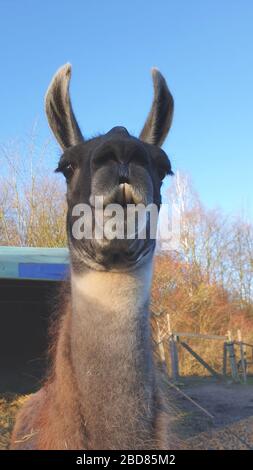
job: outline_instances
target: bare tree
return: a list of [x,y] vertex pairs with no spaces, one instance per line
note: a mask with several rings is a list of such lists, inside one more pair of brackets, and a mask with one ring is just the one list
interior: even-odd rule
[[32,132],[27,141],[11,142],[0,147],[0,161],[3,171],[0,180],[0,245],[33,246],[64,246],[66,242],[65,231],[65,212],[64,191],[62,183],[58,176],[54,175],[53,170],[46,165],[46,157],[50,152],[50,143],[46,142],[41,146],[36,145],[36,128]]

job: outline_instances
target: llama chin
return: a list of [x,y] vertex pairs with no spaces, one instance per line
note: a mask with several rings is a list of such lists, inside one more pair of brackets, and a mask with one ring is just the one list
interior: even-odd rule
[[[81,204],[87,205],[90,216],[85,221],[87,231],[94,235],[95,209],[95,197],[104,197],[103,210],[109,204],[119,204],[121,212],[125,212],[127,204],[153,205],[158,213],[160,208],[162,181],[167,174],[172,174],[170,161],[165,152],[160,148],[170,128],[173,114],[173,98],[162,75],[157,69],[153,69],[154,99],[148,118],[138,138],[133,136],[122,126],[115,127],[105,134],[91,139],[85,140],[75,117],[69,94],[71,66],[67,63],[54,76],[46,95],[46,112],[50,126],[63,152],[56,171],[65,175],[67,187],[67,231],[71,269],[70,279],[62,293],[57,327],[52,339],[53,353],[51,371],[43,387],[26,402],[17,417],[11,440],[11,449],[131,449],[170,449],[173,443],[169,427],[170,417],[163,406],[163,396],[156,378],[156,367],[153,359],[149,308],[155,240],[145,218],[141,219],[140,228],[147,231],[144,238],[134,239],[132,230],[129,237],[117,237],[111,240],[95,236],[83,238],[74,234],[73,229],[80,215],[77,209]],[[104,219],[100,228],[105,229],[108,218]]]

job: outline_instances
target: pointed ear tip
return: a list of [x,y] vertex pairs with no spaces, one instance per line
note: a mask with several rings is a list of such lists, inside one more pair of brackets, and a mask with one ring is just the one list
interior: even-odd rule
[[151,68],[151,74],[153,78],[157,76],[158,75],[160,75],[160,72],[158,68],[154,66]]
[[58,69],[53,76],[52,80],[51,81],[51,85],[54,83],[58,82],[65,79],[69,80],[71,76],[71,73],[72,67],[70,63],[67,63],[65,64],[59,68]]
[[66,63],[57,70],[53,76],[46,92],[45,97],[45,105],[49,99],[51,95],[52,89],[56,86],[58,86],[59,82],[60,82],[64,83],[64,81],[68,81],[66,83],[68,83],[71,77],[71,71],[72,67],[70,63]]
[[152,77],[154,84],[164,83],[166,84],[165,78],[164,77],[160,71],[157,67],[152,67],[151,71]]
[[70,63],[67,63],[65,64],[59,68],[55,75],[55,77],[57,77],[59,78],[63,76],[69,77],[71,74],[72,67]]

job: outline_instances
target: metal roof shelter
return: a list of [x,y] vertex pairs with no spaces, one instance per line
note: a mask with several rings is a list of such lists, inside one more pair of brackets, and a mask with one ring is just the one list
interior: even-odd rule
[[5,279],[18,279],[49,280],[56,281],[65,279],[68,273],[69,263],[68,248],[45,248],[23,247],[16,247],[2,246],[0,249],[0,278]]
[[47,352],[49,343],[48,328],[57,308],[58,300],[58,293],[64,279],[68,278],[69,264],[68,248],[49,248],[11,247],[1,246],[0,251],[0,392],[29,393],[36,390],[39,382],[45,375],[48,365]]

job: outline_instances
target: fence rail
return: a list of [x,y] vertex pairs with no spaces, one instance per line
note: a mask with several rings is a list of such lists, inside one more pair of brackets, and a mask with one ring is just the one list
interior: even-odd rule
[[212,335],[204,334],[191,333],[183,332],[173,332],[173,335],[179,337],[183,336],[185,337],[194,338],[216,340],[223,340],[223,341],[227,340],[227,336]]
[[[157,332],[157,344],[161,361],[165,364],[168,372],[174,381],[177,381],[180,376],[180,367],[178,349],[180,347],[184,348],[190,354],[212,375],[219,379],[225,379],[228,375],[228,363],[230,366],[232,379],[236,382],[247,383],[247,373],[248,365],[253,363],[253,344],[243,342],[241,331],[237,330],[237,340],[233,339],[231,331],[228,331],[227,335],[203,334],[188,332],[181,332],[173,331],[171,324],[170,317],[167,313],[167,327],[162,333],[156,316]],[[181,337],[189,338],[193,338],[201,340],[218,340],[223,341],[223,352],[222,373],[218,372],[208,363],[206,359],[202,357],[186,342],[181,340]],[[247,348],[251,348],[251,361],[247,361]],[[237,361],[237,354],[239,354],[240,359]]]

